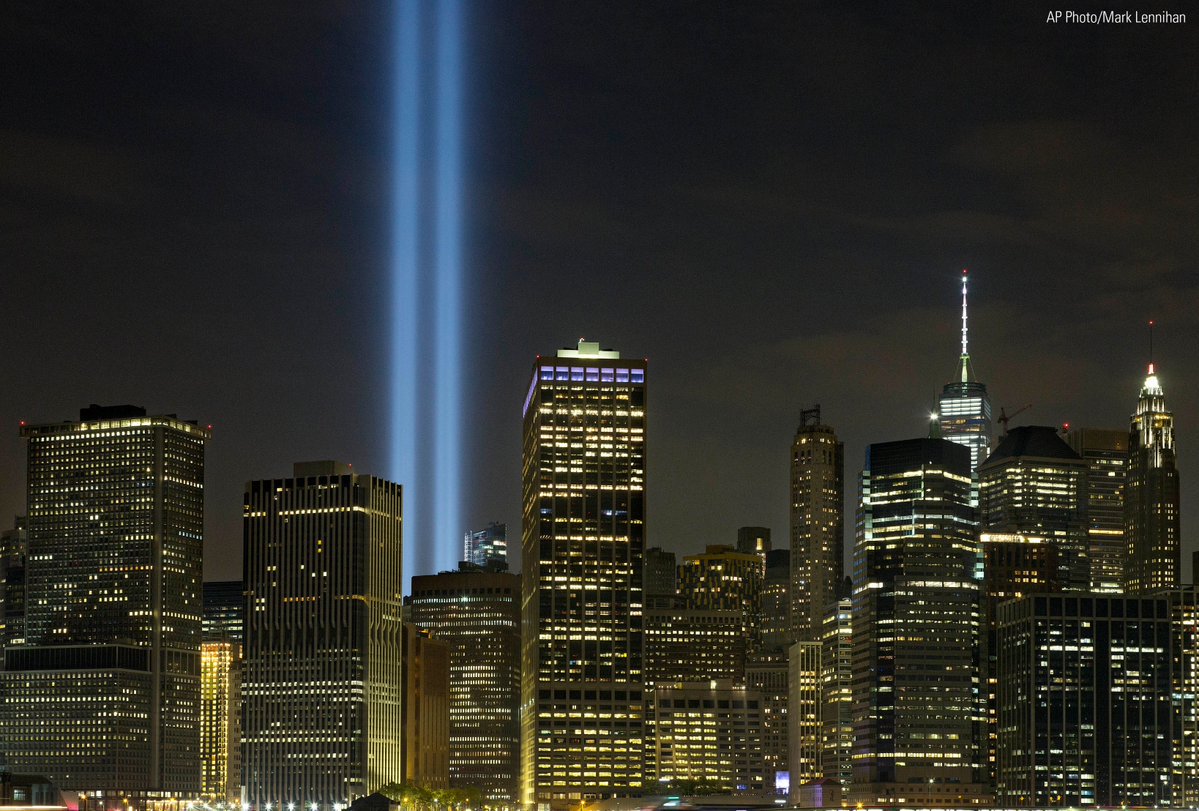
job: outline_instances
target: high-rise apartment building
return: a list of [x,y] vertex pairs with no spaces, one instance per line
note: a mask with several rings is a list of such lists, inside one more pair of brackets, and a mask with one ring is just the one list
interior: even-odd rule
[[1088,464],[1087,502],[1088,546],[1091,574],[1091,591],[1099,593],[1120,593],[1123,588],[1125,563],[1128,553],[1125,530],[1124,496],[1128,467],[1128,431],[1076,427],[1067,433],[1067,442]]
[[1090,806],[1095,807],[1159,807],[1172,805],[1172,743],[1177,736],[1177,719],[1172,708],[1171,649],[1172,637],[1170,604],[1168,598],[1135,598],[1117,595],[1059,594],[1032,595],[1000,605],[998,654],[999,726],[997,803],[1004,807]]
[[621,358],[619,352],[601,349],[597,343],[582,341],[576,347],[536,360],[524,405],[522,587],[522,803],[539,811],[572,808],[587,799],[640,794],[644,776],[643,569],[645,550],[646,405],[646,361]]
[[765,576],[761,590],[761,608],[758,634],[760,647],[764,650],[784,651],[793,634],[790,590],[791,582],[790,549],[770,549],[765,554]]
[[820,638],[824,613],[836,602],[838,589],[843,573],[843,464],[844,448],[832,428],[822,422],[820,408],[801,410],[800,423],[792,442],[790,480],[790,540],[792,641],[816,641]]
[[14,771],[44,775],[63,789],[80,791],[109,808],[127,802],[136,808],[155,798],[195,794],[199,789],[199,729],[204,460],[209,430],[171,415],[151,416],[140,406],[91,406],[80,411],[80,421],[21,426],[28,458],[24,638],[6,648],[2,726],[8,764]]
[[978,469],[989,453],[992,435],[992,409],[986,385],[975,379],[968,349],[967,291],[968,273],[963,269],[961,281],[961,351],[955,378],[943,386],[936,416],[941,437],[964,446],[970,450],[972,474],[977,474]]
[[1058,434],[1057,429],[1046,426],[1019,426],[1008,432],[978,470],[980,530],[985,533],[1018,536],[1024,544],[1052,546],[1055,550],[1058,568],[1056,579],[1063,590],[1084,591],[1089,590],[1091,577],[1088,553],[1089,539],[1087,518],[1089,465]]
[[240,802],[241,770],[240,748],[241,738],[241,686],[244,634],[244,597],[242,581],[221,581],[203,583],[200,721],[201,796],[211,801]]
[[1134,594],[1176,588],[1180,582],[1180,537],[1179,482],[1176,460],[1173,413],[1166,409],[1163,389],[1151,362],[1131,422],[1129,437],[1129,462],[1124,501],[1128,556],[1125,563],[1125,591]]
[[519,769],[520,641],[520,575],[485,571],[464,561],[457,571],[412,578],[412,592],[409,601],[412,624],[431,630],[435,639],[449,645],[448,730],[448,776],[450,788],[480,788],[487,803],[511,804],[517,801]]
[[483,529],[467,532],[464,539],[464,561],[484,569],[496,571],[506,571],[508,567],[507,556],[506,523],[493,522]]
[[857,544],[854,552],[853,679],[855,731],[853,801],[867,804],[941,806],[977,805],[986,801],[982,743],[984,705],[980,672],[982,640],[977,528],[971,503],[971,459],[968,447],[947,440],[929,438],[869,445],[861,478]]
[[343,804],[401,778],[402,547],[401,486],[373,476],[353,473],[348,465],[332,462],[296,463],[292,477],[248,482],[244,497],[245,668],[243,682],[243,772],[247,800],[254,808]]

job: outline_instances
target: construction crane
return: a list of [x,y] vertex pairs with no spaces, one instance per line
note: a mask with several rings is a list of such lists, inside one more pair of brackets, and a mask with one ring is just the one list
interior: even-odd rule
[[1007,415],[1005,408],[1001,407],[999,417],[995,420],[1002,428],[1002,435],[1008,434],[1008,424],[1010,420],[1024,411],[1032,407],[1032,404],[1028,404],[1014,411],[1011,415]]

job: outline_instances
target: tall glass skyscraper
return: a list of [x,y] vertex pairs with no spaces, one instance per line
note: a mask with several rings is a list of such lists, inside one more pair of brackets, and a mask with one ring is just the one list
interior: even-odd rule
[[643,572],[645,550],[646,364],[582,339],[577,346],[536,360],[524,403],[522,587],[522,800],[526,809],[576,809],[582,800],[641,794],[644,755]]
[[244,496],[244,580],[246,602],[242,762],[247,802],[260,810],[270,803],[273,808],[343,805],[402,777],[402,603],[401,486],[377,477],[352,473],[348,465],[327,461],[295,464],[292,477],[248,482]]
[[[968,347],[967,292],[968,273],[963,269],[961,281],[962,306],[961,315],[961,351],[956,378],[944,385],[938,405],[937,419],[941,437],[970,448],[972,475],[976,475],[979,467],[988,455],[992,436],[992,409],[986,386],[974,378]],[[977,505],[976,487],[972,502]]]
[[492,522],[484,529],[467,532],[464,538],[464,561],[484,569],[495,571],[506,571],[508,567],[507,556],[506,523]]
[[8,766],[16,771],[44,775],[62,788],[87,792],[108,808],[127,802],[137,808],[154,799],[193,794],[199,790],[199,726],[204,462],[209,430],[171,415],[150,416],[140,406],[91,406],[80,411],[80,421],[21,426],[27,447],[27,550],[24,639],[6,648],[2,721]]
[[977,528],[972,507],[970,453],[964,446],[937,438],[870,444],[861,478],[860,507],[854,562],[853,622],[854,776],[850,800],[870,805],[969,806],[984,801],[986,794],[982,739],[985,707],[980,672],[982,643]]
[[1180,540],[1179,479],[1176,464],[1173,414],[1166,409],[1163,390],[1153,364],[1151,362],[1131,422],[1129,436],[1129,463],[1124,502],[1128,549],[1125,571],[1125,591],[1134,594],[1176,588],[1180,581]]

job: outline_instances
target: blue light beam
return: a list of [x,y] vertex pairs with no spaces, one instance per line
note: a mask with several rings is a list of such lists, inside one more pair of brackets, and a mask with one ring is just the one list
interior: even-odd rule
[[394,96],[393,233],[391,268],[391,475],[404,486],[404,572],[408,576],[452,568],[458,559],[464,526],[462,497],[464,318],[462,176],[463,0],[399,0],[396,11]]

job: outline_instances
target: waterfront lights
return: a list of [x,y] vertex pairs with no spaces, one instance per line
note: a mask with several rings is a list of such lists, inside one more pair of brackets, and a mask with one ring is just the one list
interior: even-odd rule
[[391,476],[404,486],[404,571],[410,575],[454,568],[462,526],[462,434],[464,315],[462,176],[462,0],[442,0],[434,5],[415,0],[398,0],[395,41],[393,207],[391,317]]

